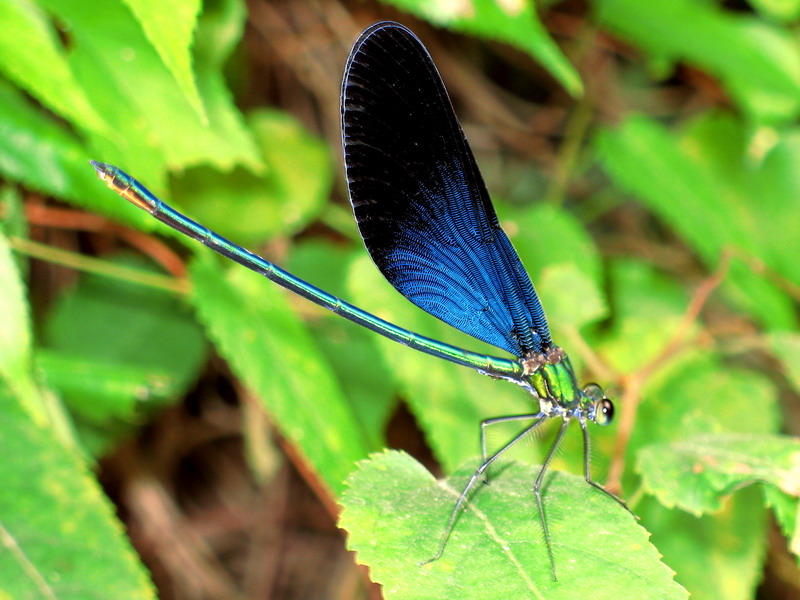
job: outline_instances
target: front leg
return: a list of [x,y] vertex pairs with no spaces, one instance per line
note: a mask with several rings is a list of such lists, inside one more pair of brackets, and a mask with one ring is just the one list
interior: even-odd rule
[[[487,419],[481,422],[481,437],[482,459],[483,463],[487,463],[486,428],[497,423],[511,422],[525,420],[536,420],[540,419],[544,416],[541,412],[536,414],[516,415],[508,416],[504,416]],[[489,484],[488,471],[484,471],[483,482],[485,484]]]

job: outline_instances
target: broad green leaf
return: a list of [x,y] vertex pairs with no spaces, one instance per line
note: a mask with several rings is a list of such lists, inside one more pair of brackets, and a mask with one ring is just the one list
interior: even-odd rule
[[111,506],[87,466],[75,452],[59,443],[53,431],[36,423],[8,391],[0,388],[0,412],[3,422],[0,432],[0,444],[5,458],[0,464],[0,540],[0,597],[17,599],[30,598],[146,600],[156,597],[147,574],[127,540]]
[[438,481],[418,463],[403,453],[387,451],[362,462],[348,481],[348,488],[343,496],[340,526],[348,531],[348,548],[357,552],[357,561],[368,566],[373,580],[381,584],[386,600],[426,599],[591,598],[596,599],[641,598],[655,599],[688,598],[686,591],[673,581],[671,570],[659,561],[658,551],[648,542],[648,534],[620,505],[587,484],[582,478],[554,471],[547,476],[543,497],[555,557],[558,581],[554,583],[531,488],[539,467],[512,463],[497,471],[489,486],[480,486],[471,496],[466,510],[460,514],[441,559],[423,566],[419,564],[435,555],[452,508],[474,466],[474,462],[446,480]]
[[34,3],[28,0],[6,0],[0,4],[0,56],[0,71],[44,105],[81,128],[101,132],[107,130],[108,126],[94,108],[73,76],[63,48],[46,17]]
[[477,0],[473,2],[452,2],[441,0],[389,0],[387,2],[427,20],[434,24],[454,30],[508,43],[528,53],[544,66],[564,87],[574,98],[583,94],[583,85],[578,73],[551,38],[536,14],[534,3],[525,1],[499,2],[488,0]]
[[284,111],[260,110],[252,113],[247,119],[269,170],[264,177],[253,175],[241,167],[226,175],[206,168],[188,170],[185,175],[175,179],[173,197],[182,206],[191,206],[192,217],[209,225],[221,234],[245,244],[253,244],[279,234],[289,235],[301,229],[317,216],[327,201],[333,177],[328,148],[322,141],[308,133],[302,125]]
[[715,4],[688,0],[675,0],[648,4],[645,11],[637,0],[599,0],[594,4],[598,22],[613,32],[641,47],[652,57],[675,61],[684,60],[718,77],[738,104],[754,118],[763,122],[787,121],[797,116],[800,106],[800,54],[797,41],[790,32],[749,17],[721,10]]
[[192,265],[190,270],[194,289],[194,303],[210,337],[236,374],[256,395],[287,439],[300,449],[303,456],[332,492],[338,495],[348,474],[357,460],[362,459],[369,449],[350,406],[342,395],[334,375],[305,328],[289,307],[286,294],[272,283],[241,267],[236,267],[227,272],[220,268],[207,253],[203,253]]
[[183,0],[171,2],[168,11],[163,10],[163,4],[157,0],[124,0],[139,21],[148,39],[155,48],[177,81],[188,101],[203,121],[207,120],[200,96],[195,83],[192,65],[191,49],[194,31],[201,6],[200,0]]
[[800,519],[798,519],[800,511],[800,499],[785,494],[773,486],[763,486],[764,497],[767,505],[773,509],[775,517],[783,533],[787,537],[789,548],[797,557],[800,563]]
[[663,556],[662,561],[676,571],[676,581],[684,586],[694,598],[717,598],[727,600],[751,600],[761,579],[766,548],[765,540],[768,518],[757,489],[744,489],[727,502],[722,510],[713,515],[696,516],[677,510],[668,510],[651,497],[635,508],[646,528],[653,525],[651,541]]
[[[538,405],[531,402],[532,397],[519,387],[503,381],[494,380],[463,367],[438,360],[375,334],[373,338],[392,374],[396,385],[416,416],[437,458],[448,473],[469,457],[479,453],[479,425],[481,420],[502,415],[529,413],[538,409]],[[427,336],[476,351],[494,355],[504,355],[503,351],[477,341],[432,317],[411,303],[392,288],[368,258],[362,257],[353,263],[348,283],[351,297],[355,304],[397,325]],[[516,424],[508,437],[519,428]]]
[[27,302],[27,292],[21,280],[6,237],[0,232],[0,309],[0,380],[20,398],[29,415],[38,425],[43,425],[45,419],[42,407],[38,401],[38,396],[32,374],[32,350],[30,314]]
[[800,497],[800,440],[783,436],[760,434],[697,435],[679,442],[655,444],[644,448],[639,453],[637,468],[642,475],[645,488],[667,507],[677,506],[696,515],[720,509],[723,498],[738,488],[753,483],[771,484],[789,496]]
[[[733,433],[765,433],[777,431],[780,419],[775,388],[766,377],[722,363],[716,355],[702,349],[684,354],[657,372],[643,391],[643,400],[638,409],[636,424],[628,448],[628,463],[632,468],[641,449],[656,443],[678,442],[695,435]],[[766,510],[756,494],[743,493],[729,499],[722,510],[699,518],[676,510],[668,510],[649,497],[634,508],[644,525],[653,535],[653,542],[664,555],[664,561],[678,572],[677,580],[698,597],[706,597],[709,589],[737,590],[730,598],[747,597],[758,582],[765,549]],[[631,474],[626,481],[634,480]]]

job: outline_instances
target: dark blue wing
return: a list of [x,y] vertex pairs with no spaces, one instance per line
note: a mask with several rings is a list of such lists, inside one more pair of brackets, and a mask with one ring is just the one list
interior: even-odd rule
[[373,25],[362,34],[351,51],[344,77],[342,93],[342,131],[348,185],[355,216],[365,244],[378,268],[393,286],[416,305],[459,330],[521,357],[552,345],[544,312],[523,265],[499,223],[477,166],[437,70],[424,46],[410,30],[396,23],[386,22]]

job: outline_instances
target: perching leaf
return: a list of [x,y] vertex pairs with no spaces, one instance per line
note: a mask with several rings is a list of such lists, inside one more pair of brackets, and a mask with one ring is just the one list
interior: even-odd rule
[[418,463],[403,453],[387,451],[362,462],[348,481],[348,488],[341,501],[344,507],[339,525],[348,531],[348,548],[357,552],[357,561],[370,567],[371,578],[382,585],[386,600],[452,598],[490,600],[495,598],[600,599],[637,598],[660,599],[687,598],[687,592],[672,580],[672,571],[659,561],[658,551],[648,542],[648,534],[624,508],[577,476],[554,471],[547,475],[543,495],[559,581],[554,582],[531,487],[539,467],[510,463],[496,470],[489,486],[479,486],[472,495],[467,510],[460,514],[441,559],[419,567],[419,563],[435,555],[451,510],[475,463],[460,470],[452,477],[438,482]]

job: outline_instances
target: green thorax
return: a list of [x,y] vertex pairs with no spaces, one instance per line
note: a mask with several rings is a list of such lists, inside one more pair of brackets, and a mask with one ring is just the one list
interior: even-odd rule
[[523,366],[526,371],[525,378],[542,401],[550,401],[559,406],[566,409],[572,409],[578,406],[582,398],[569,357],[560,348],[554,347],[545,354],[538,354],[524,361]]

